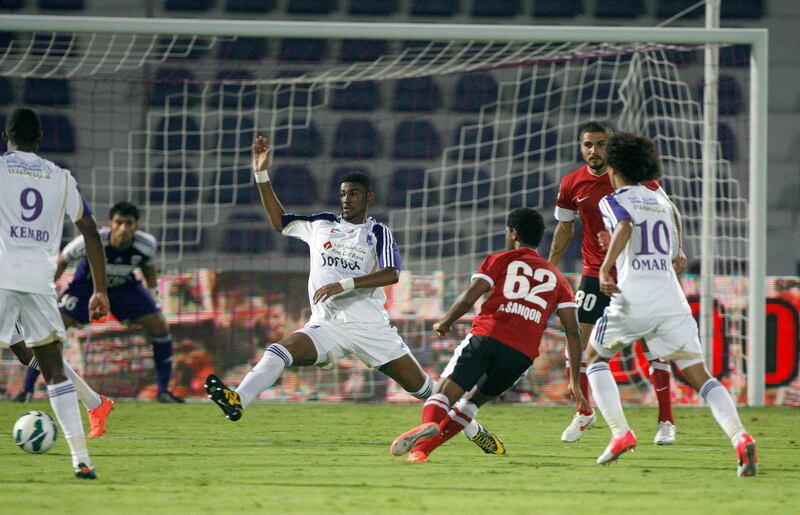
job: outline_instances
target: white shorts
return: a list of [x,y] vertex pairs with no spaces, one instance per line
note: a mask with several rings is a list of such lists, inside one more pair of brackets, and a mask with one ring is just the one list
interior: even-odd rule
[[[24,337],[29,348],[46,345],[56,341],[64,341],[66,337],[66,331],[57,304],[57,294],[39,294],[0,289],[0,347],[8,347],[22,340],[18,336]],[[24,333],[16,326],[18,322],[24,329]]]
[[311,320],[303,328],[297,331],[308,335],[314,343],[318,354],[317,365],[322,366],[335,362],[348,355],[352,354],[356,356],[366,365],[373,368],[377,368],[387,363],[410,353],[409,349],[398,333],[396,328],[387,323],[348,323],[325,320]]
[[610,358],[639,339],[644,339],[651,355],[667,360],[674,361],[681,370],[704,361],[696,323],[691,314],[686,314],[644,318],[636,318],[610,314],[607,308],[602,317],[596,322],[590,337],[590,343],[601,357]]

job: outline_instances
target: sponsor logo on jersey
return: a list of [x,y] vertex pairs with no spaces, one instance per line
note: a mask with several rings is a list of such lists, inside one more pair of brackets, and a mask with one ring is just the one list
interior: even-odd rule
[[333,245],[330,241],[326,241],[323,245],[323,248],[326,250],[330,250],[333,246]]

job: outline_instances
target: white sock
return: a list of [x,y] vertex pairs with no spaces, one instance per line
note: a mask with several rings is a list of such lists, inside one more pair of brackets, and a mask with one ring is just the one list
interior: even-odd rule
[[618,387],[607,362],[598,362],[589,366],[587,370],[587,375],[595,403],[612,431],[614,437],[620,436],[629,430],[628,424],[622,408]]
[[[90,388],[86,382],[72,368],[65,359],[63,365],[64,372],[67,378],[73,382],[79,399],[85,406],[89,410],[95,409],[101,405],[102,401],[100,395]],[[36,370],[40,370],[36,358],[32,358],[28,367]]]
[[259,362],[245,377],[240,384],[236,391],[239,395],[243,409],[263,391],[273,385],[283,373],[284,369],[292,364],[293,360],[291,355],[285,347],[279,344],[271,344],[266,350],[263,356]]
[[723,430],[731,440],[732,444],[735,446],[739,438],[745,431],[740,419],[735,405],[727,390],[717,379],[711,378],[701,388],[699,392],[709,406],[715,419]]
[[425,400],[431,396],[434,386],[432,379],[426,373],[424,385],[416,392],[408,392],[414,397],[421,400]]
[[464,428],[463,432],[465,436],[471,439],[477,435],[479,431],[479,426],[478,422],[474,419],[472,419],[469,424],[469,425]]
[[57,384],[47,386],[50,402],[62,431],[71,451],[73,467],[77,467],[79,463],[84,463],[88,466],[92,466],[85,440],[75,387],[69,379]]

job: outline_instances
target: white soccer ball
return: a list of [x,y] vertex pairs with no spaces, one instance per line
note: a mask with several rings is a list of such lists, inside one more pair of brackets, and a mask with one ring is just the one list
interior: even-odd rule
[[49,414],[39,411],[30,411],[18,419],[14,425],[12,434],[15,442],[20,448],[29,453],[45,453],[53,447],[58,435],[58,429],[56,423]]

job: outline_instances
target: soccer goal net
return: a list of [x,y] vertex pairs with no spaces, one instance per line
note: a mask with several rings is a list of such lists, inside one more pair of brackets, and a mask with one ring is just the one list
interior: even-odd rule
[[[538,250],[547,256],[554,224],[553,212],[560,179],[581,165],[577,130],[589,120],[604,120],[617,129],[649,135],[657,145],[663,165],[662,185],[684,215],[684,247],[692,265],[682,284],[699,313],[701,242],[711,242],[713,310],[713,370],[741,400],[745,400],[748,332],[752,322],[753,274],[763,274],[763,263],[754,258],[754,204],[752,180],[764,171],[752,143],[761,116],[752,109],[751,45],[760,41],[757,31],[668,30],[225,22],[176,20],[88,19],[9,16],[0,22],[0,80],[7,104],[31,103],[41,112],[45,137],[41,153],[74,171],[100,220],[119,199],[136,202],[142,211],[141,227],[158,238],[164,306],[175,331],[183,386],[191,392],[193,381],[212,368],[239,379],[268,343],[297,328],[308,314],[305,280],[307,247],[268,231],[250,171],[250,146],[256,133],[266,135],[274,149],[273,186],[289,212],[337,211],[339,180],[346,171],[363,171],[372,177],[378,197],[371,213],[392,227],[405,262],[401,282],[389,291],[388,311],[422,364],[436,376],[470,322],[467,316],[453,340],[439,341],[430,326],[462,289],[484,256],[504,248],[503,227],[508,211],[523,206],[537,208],[547,220],[547,235]],[[279,398],[406,400],[402,391],[348,359],[332,370],[292,373],[269,395]],[[139,396],[145,384],[141,336],[134,330],[118,326],[77,332],[87,372],[116,385],[116,377],[138,378],[126,393]],[[563,337],[552,320],[538,362],[509,397],[547,403],[564,402]],[[708,44],[721,44],[717,138],[704,149],[703,54]],[[652,402],[646,364],[636,346],[614,365],[628,402]],[[560,267],[577,282],[581,259],[578,233]],[[122,358],[111,363],[100,351],[109,338],[119,343]],[[715,169],[714,187],[703,196],[703,162]],[[703,234],[703,202],[711,203],[714,231]],[[677,377],[675,390],[681,402],[698,402]]]

